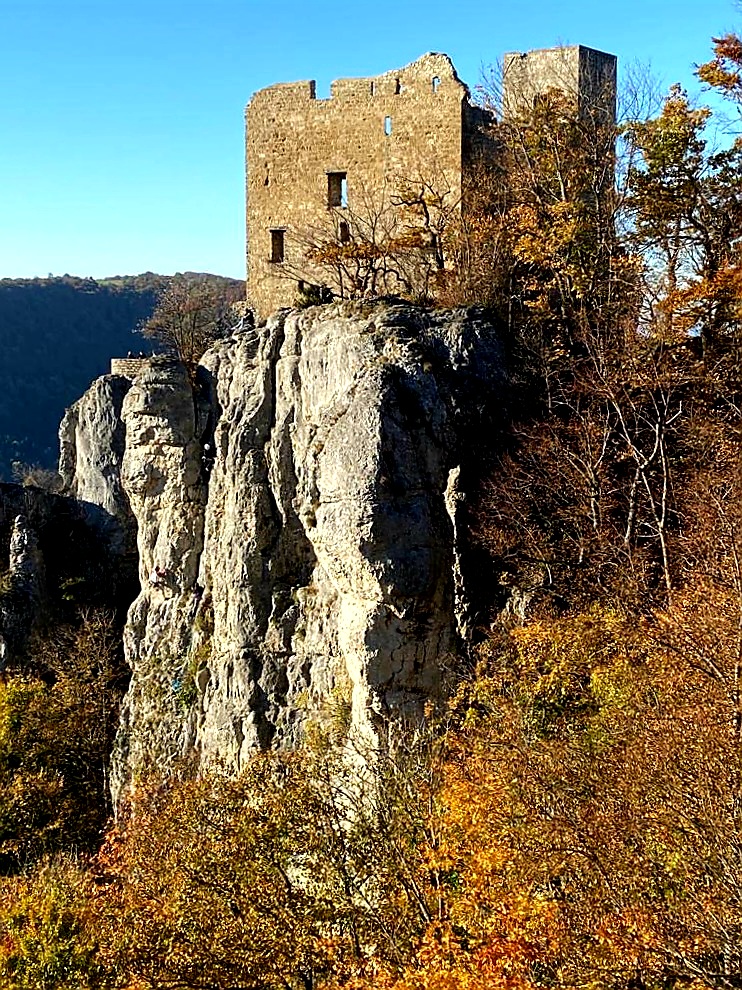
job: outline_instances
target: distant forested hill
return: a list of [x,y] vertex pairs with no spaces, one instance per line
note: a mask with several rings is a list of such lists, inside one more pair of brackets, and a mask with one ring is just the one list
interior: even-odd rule
[[136,327],[150,316],[160,292],[175,278],[208,278],[232,283],[236,280],[190,273],[171,277],[147,273],[134,276],[118,276],[98,281],[70,276],[0,281],[0,480],[10,480],[13,462],[55,467],[57,456],[57,429],[65,408],[78,398],[94,378],[108,371],[111,357],[139,351],[151,352],[153,343],[136,333]]

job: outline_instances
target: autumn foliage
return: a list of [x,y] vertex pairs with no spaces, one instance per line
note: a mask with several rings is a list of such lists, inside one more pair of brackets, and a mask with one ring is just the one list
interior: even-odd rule
[[[739,968],[739,818],[740,756],[733,685],[737,651],[733,604],[705,589],[706,613],[692,599],[640,620],[606,606],[520,626],[483,644],[477,673],[464,681],[448,705],[393,756],[369,753],[371,771],[353,771],[339,753],[310,753],[258,757],[236,781],[215,773],[196,781],[155,783],[143,787],[88,867],[58,862],[4,883],[0,906],[0,986],[52,987],[381,987],[390,990],[559,986],[733,987]],[[725,609],[730,625],[708,620]]]

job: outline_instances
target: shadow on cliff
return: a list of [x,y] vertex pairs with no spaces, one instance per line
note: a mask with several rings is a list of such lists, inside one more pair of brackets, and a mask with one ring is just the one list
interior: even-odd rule
[[56,626],[75,621],[80,610],[101,609],[111,614],[117,627],[122,628],[127,610],[138,591],[136,554],[116,552],[112,549],[119,537],[120,524],[115,518],[98,506],[30,487],[0,482],[0,573],[8,576],[11,534],[19,516],[33,535],[43,571],[43,594],[34,611],[12,636],[18,659],[22,658],[28,639],[34,631],[51,636]]

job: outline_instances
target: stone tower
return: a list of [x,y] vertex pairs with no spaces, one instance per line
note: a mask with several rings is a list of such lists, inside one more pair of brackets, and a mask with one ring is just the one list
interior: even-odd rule
[[605,121],[614,122],[616,114],[616,84],[617,62],[616,56],[582,46],[570,46],[548,49],[533,50],[523,53],[508,53],[503,56],[503,117],[516,118],[528,113],[537,99],[551,90],[557,90],[574,100],[579,115],[596,114]]
[[[341,248],[376,224],[388,236],[416,240],[419,251],[433,259],[438,249],[436,227],[427,214],[434,209],[441,224],[467,208],[462,196],[467,172],[476,156],[497,154],[492,135],[493,116],[470,102],[469,88],[460,80],[448,55],[430,52],[408,66],[376,77],[336,80],[327,99],[317,99],[314,81],[273,85],[254,94],[246,109],[247,216],[247,298],[260,319],[279,307],[295,305],[300,288],[324,283],[324,273],[312,263],[317,244]],[[598,104],[614,118],[616,57],[580,47],[505,55],[504,112],[514,114],[519,106],[531,106],[537,94],[554,87],[576,95],[579,110]],[[376,290],[388,292],[401,291],[404,273],[389,271]],[[426,229],[415,228],[410,218],[425,213]],[[419,197],[415,212],[410,207],[409,197]]]

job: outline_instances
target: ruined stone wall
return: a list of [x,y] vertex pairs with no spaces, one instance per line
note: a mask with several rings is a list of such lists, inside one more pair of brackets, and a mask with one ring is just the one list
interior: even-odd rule
[[[306,254],[314,245],[339,243],[373,222],[384,229],[397,224],[394,237],[411,233],[412,213],[391,209],[403,188],[427,185],[429,193],[441,197],[443,217],[466,209],[468,192],[477,180],[478,162],[496,160],[499,154],[491,113],[470,103],[468,89],[459,79],[448,55],[429,53],[408,66],[377,77],[334,81],[329,99],[317,99],[314,81],[276,85],[257,92],[247,106],[247,300],[262,320],[279,307],[296,305],[298,287],[303,283],[322,285],[328,274],[311,266]],[[503,114],[512,117],[528,115],[537,96],[554,88],[574,97],[579,113],[598,111],[608,122],[615,119],[616,57],[580,45],[509,54],[504,57]],[[333,204],[328,187],[331,175],[344,177],[341,200]],[[400,291],[390,275],[380,291]],[[436,236],[433,223],[426,232],[433,252]]]
[[150,360],[147,358],[111,358],[111,374],[125,377],[132,380],[150,365]]
[[[247,108],[247,168],[248,300],[262,319],[278,307],[295,304],[298,279],[323,280],[305,261],[308,240],[331,237],[344,216],[371,217],[404,181],[423,176],[434,181],[452,204],[460,201],[464,110],[468,103],[468,91],[446,55],[432,53],[401,69],[377,77],[334,81],[329,99],[316,99],[314,82],[280,84],[255,93]],[[328,209],[328,173],[347,175],[347,205]],[[270,259],[280,246],[283,250],[283,261]]]

